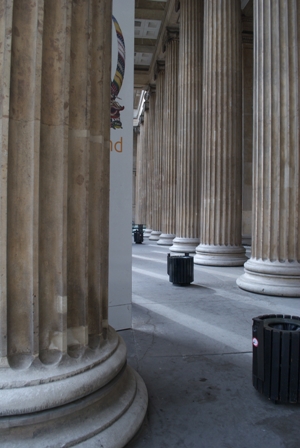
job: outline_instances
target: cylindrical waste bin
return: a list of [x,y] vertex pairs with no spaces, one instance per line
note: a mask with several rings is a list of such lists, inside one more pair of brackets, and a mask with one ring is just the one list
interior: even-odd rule
[[143,241],[143,224],[138,224],[138,230],[137,228],[134,232],[134,242],[138,244],[141,244]]
[[279,403],[300,403],[300,317],[287,315],[271,314],[273,315],[264,315],[253,318],[253,385],[259,392],[267,397],[274,402]]
[[168,253],[167,264],[167,272],[169,276],[169,281],[176,285],[184,286],[188,286],[192,282],[194,281],[194,268],[193,257],[187,253],[183,256],[171,256]]

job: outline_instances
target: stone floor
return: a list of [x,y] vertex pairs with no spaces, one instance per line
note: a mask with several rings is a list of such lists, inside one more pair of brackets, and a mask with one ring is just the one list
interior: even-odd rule
[[194,266],[195,281],[188,287],[178,287],[170,283],[166,271],[166,261],[168,249],[147,241],[142,244],[133,244],[133,329],[120,332],[128,346],[128,361],[143,377],[149,392],[149,404],[147,416],[141,429],[134,439],[128,444],[127,448],[271,448],[295,448],[300,446],[300,405],[275,404],[259,394],[252,386],[252,318],[264,314],[278,313],[300,315],[300,299],[279,298],[249,293],[238,288],[234,280],[244,272],[242,267],[226,268]]

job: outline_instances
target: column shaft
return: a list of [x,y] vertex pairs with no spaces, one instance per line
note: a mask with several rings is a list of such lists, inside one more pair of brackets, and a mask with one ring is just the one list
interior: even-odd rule
[[237,284],[242,288],[259,293],[282,296],[300,297],[300,279],[299,174],[300,170],[299,131],[299,69],[300,41],[299,35],[300,17],[300,6],[298,1],[277,0],[262,2],[255,0],[254,5],[254,116],[253,195],[253,222],[252,257],[245,265],[245,274],[237,280]]
[[7,175],[8,167],[7,163],[8,153],[9,129],[10,90],[11,51],[12,37],[11,31],[12,27],[12,15],[13,11],[12,4],[2,0],[1,5],[3,12],[0,17],[0,78],[3,82],[0,82],[0,97],[3,99],[0,102],[0,133],[1,137],[0,144],[0,164],[1,168],[0,185],[0,274],[1,278],[0,287],[0,367],[7,364],[7,255],[6,251],[7,245]]
[[156,91],[155,114],[154,140],[153,153],[153,159],[154,163],[153,168],[153,191],[152,214],[152,218],[153,230],[148,240],[158,241],[161,233],[162,209],[161,205],[162,183],[162,166],[164,121],[164,88],[165,74],[164,63],[157,63]]
[[242,196],[241,185],[242,159],[242,135],[241,70],[242,66],[241,53],[241,8],[239,0],[211,0],[205,2],[204,25],[204,64],[203,87],[204,94],[203,103],[203,149],[201,212],[201,231],[200,244],[197,248],[195,263],[208,265],[227,266],[243,265],[246,260],[245,251],[241,243]]
[[161,197],[162,207],[162,224],[161,228],[162,232],[158,244],[171,246],[176,233],[176,186],[177,154],[177,142],[178,94],[178,62],[179,40],[179,35],[178,31],[170,31],[166,45],[165,78],[164,118],[164,125],[165,131],[163,145],[162,168],[162,193]]
[[185,61],[179,64],[178,93],[178,143],[177,166],[176,213],[176,237],[170,250],[177,252],[194,252],[199,242],[200,184],[201,142],[202,89],[202,56],[203,34],[203,0],[181,0],[180,5],[180,30],[179,61]]
[[155,86],[150,86],[149,95],[149,110],[148,137],[147,160],[147,208],[146,225],[146,229],[144,235],[146,237],[150,237],[153,229],[153,218],[154,182],[154,143],[155,121],[155,115],[156,93]]

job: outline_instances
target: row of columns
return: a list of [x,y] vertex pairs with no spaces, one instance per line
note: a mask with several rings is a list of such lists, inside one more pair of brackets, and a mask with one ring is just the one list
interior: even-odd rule
[[[242,102],[242,62],[241,4],[239,0],[221,2],[217,0],[181,0],[180,5],[180,31],[171,33],[167,29],[163,120],[164,136],[162,148],[158,148],[159,140],[155,139],[154,147],[148,142],[142,149],[148,158],[152,151],[162,159],[161,195],[157,196],[157,179],[148,179],[147,188],[154,192],[155,214],[159,210],[162,221],[151,222],[152,230],[163,234],[157,244],[169,245],[172,252],[197,252],[193,260],[198,264],[221,266],[240,266],[247,260],[242,242],[242,136],[248,124],[242,121],[243,110],[249,110]],[[245,273],[237,282],[239,286],[251,291],[284,296],[300,296],[299,193],[299,121],[298,108],[299,70],[297,57],[299,42],[297,31],[300,1],[261,2],[254,0],[254,46],[253,177],[252,255],[245,265]],[[161,131],[157,125],[148,132],[155,134]],[[177,58],[170,63],[172,53],[176,47]],[[160,86],[156,93],[156,101],[161,101]],[[245,218],[250,218],[251,210]]]

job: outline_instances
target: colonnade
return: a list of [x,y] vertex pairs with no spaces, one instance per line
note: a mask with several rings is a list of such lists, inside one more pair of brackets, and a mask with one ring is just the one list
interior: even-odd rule
[[[164,136],[161,149],[157,147],[158,141],[144,145],[143,150],[147,159],[153,151],[162,159],[161,192],[158,197],[156,191],[157,181],[147,177],[147,191],[152,190],[154,203],[146,205],[161,214],[161,219],[150,224],[162,227],[152,230],[163,232],[158,243],[170,246],[170,251],[195,253],[194,262],[201,265],[225,266],[245,266],[245,273],[236,281],[240,287],[253,292],[288,297],[300,297],[300,228],[299,171],[300,167],[299,134],[299,34],[300,0],[254,1],[253,19],[242,17],[241,0],[182,0],[176,3],[180,10],[180,24],[175,37],[166,32]],[[178,42],[178,61],[170,62],[170,42]],[[243,244],[252,244],[251,258],[247,261]],[[147,135],[158,133],[157,126],[151,128],[148,121]],[[155,101],[161,101],[158,89]],[[252,21],[255,30],[253,42]]]
[[122,447],[130,440],[141,424],[147,408],[147,392],[141,379],[126,363],[126,348],[124,342],[108,324],[108,233],[110,130],[111,37],[112,0],[36,0],[1,0],[0,5],[0,142],[1,156],[0,204],[1,216],[0,239],[1,244],[0,265],[1,277],[0,314],[0,440],[4,447],[72,446],[87,443],[109,447]]

